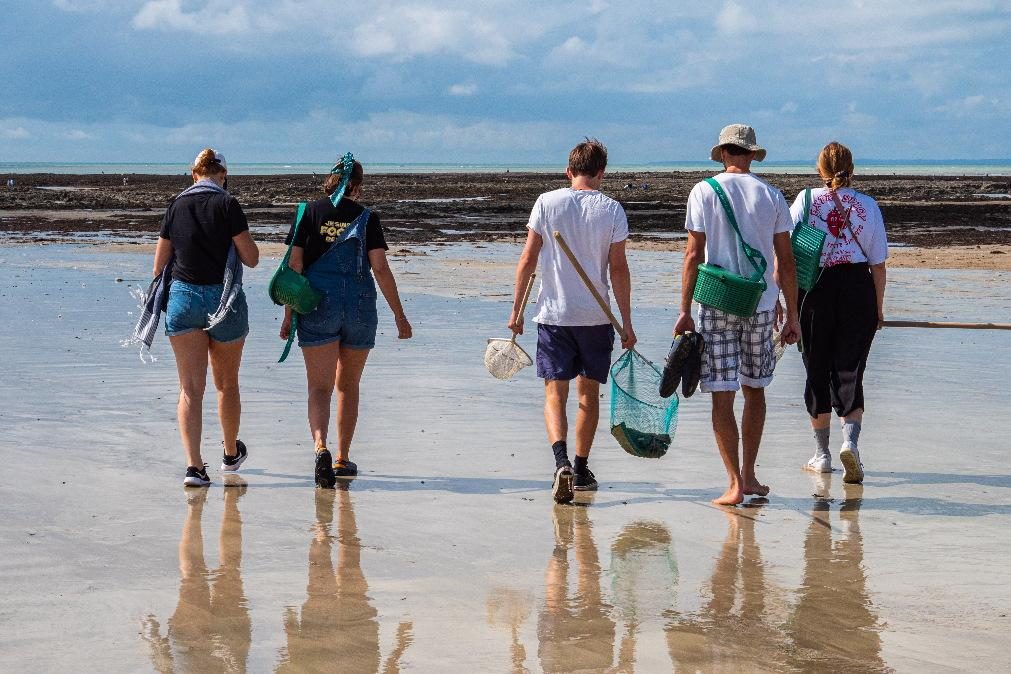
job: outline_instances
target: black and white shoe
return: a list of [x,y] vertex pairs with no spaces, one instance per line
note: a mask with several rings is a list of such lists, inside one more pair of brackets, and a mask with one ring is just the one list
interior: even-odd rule
[[593,473],[587,468],[584,473],[575,473],[573,488],[574,491],[596,491],[598,488],[598,484]]
[[334,488],[336,481],[333,466],[332,456],[326,447],[317,448],[315,462],[315,483],[318,488],[330,489]]
[[221,469],[223,471],[238,471],[243,462],[245,461],[248,455],[247,448],[241,440],[236,440],[236,447],[237,453],[234,457],[223,454]]
[[191,466],[187,468],[184,480],[184,485],[188,487],[206,487],[210,485],[211,481],[206,471],[206,463],[201,467]]
[[555,502],[561,504],[569,503],[574,499],[573,486],[574,475],[571,466],[563,465],[557,469],[554,475],[552,490],[552,495]]

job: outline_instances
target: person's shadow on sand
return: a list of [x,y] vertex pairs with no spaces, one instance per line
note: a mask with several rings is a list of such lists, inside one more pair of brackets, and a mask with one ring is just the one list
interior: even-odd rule
[[[319,489],[315,491],[316,519],[309,548],[307,597],[300,611],[293,607],[286,608],[283,621],[288,644],[281,649],[277,671],[343,671],[367,674],[399,672],[399,661],[412,641],[412,623],[402,621],[398,627],[394,646],[380,671],[381,660],[378,613],[370,603],[367,582],[361,568],[361,543],[358,533],[349,486],[342,483],[335,489]],[[335,501],[337,505],[337,535],[332,533]],[[337,544],[337,568],[333,564],[333,549],[335,540]]]
[[187,490],[188,508],[179,544],[180,580],[178,605],[168,623],[166,636],[162,636],[160,625],[155,616],[150,615],[142,620],[142,636],[149,644],[153,668],[160,673],[220,671],[245,672],[251,640],[251,623],[241,578],[242,524],[238,502],[247,489],[244,485],[223,489],[224,507],[219,538],[219,567],[213,571],[208,570],[205,560],[201,518],[208,493],[207,489]]

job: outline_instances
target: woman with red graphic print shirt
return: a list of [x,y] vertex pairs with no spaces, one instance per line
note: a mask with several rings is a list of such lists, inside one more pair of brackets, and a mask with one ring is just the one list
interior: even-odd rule
[[[864,410],[863,376],[872,341],[883,320],[883,304],[886,281],[887,238],[880,210],[874,199],[850,188],[854,167],[851,151],[836,141],[823,147],[817,161],[817,169],[826,187],[811,189],[808,223],[827,233],[821,259],[822,271],[814,287],[808,292],[800,291],[803,358],[807,374],[805,399],[817,445],[816,453],[805,465],[806,469],[818,472],[832,472],[829,436],[832,409],[841,420],[843,439],[839,457],[844,469],[843,482],[862,483],[863,471],[858,445]],[[790,209],[796,223],[804,219],[805,192],[800,193]]]

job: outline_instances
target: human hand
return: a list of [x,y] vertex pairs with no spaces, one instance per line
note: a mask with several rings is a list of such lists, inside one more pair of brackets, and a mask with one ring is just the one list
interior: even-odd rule
[[688,312],[682,312],[676,321],[672,332],[675,337],[686,332],[695,332],[695,323],[690,311]]
[[883,311],[879,310],[878,313],[877,330],[881,330],[884,326],[884,316]]
[[522,335],[524,331],[524,322],[522,316],[517,314],[517,312],[513,311],[508,322],[507,327],[512,331],[514,335]]
[[290,337],[291,326],[292,320],[291,313],[286,311],[284,319],[282,321],[280,328],[279,336],[282,340],[286,340]]
[[781,301],[778,297],[777,299],[775,309],[774,329],[778,331],[782,329],[785,318],[785,310]]
[[799,321],[795,319],[787,319],[785,322],[784,326],[780,334],[780,340],[782,344],[789,345],[795,344],[801,340],[801,331]]
[[398,339],[410,339],[413,335],[413,330],[411,325],[406,316],[400,316],[395,319],[398,332]]
[[621,344],[623,348],[627,350],[633,348],[637,342],[637,338],[631,325],[627,324],[624,329],[624,333],[621,337]]

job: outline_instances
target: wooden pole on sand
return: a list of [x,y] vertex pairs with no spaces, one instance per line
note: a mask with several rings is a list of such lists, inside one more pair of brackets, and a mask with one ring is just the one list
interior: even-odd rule
[[962,329],[987,330],[1011,330],[1011,323],[976,323],[954,322],[920,321],[887,320],[883,321],[883,327],[931,328]]

